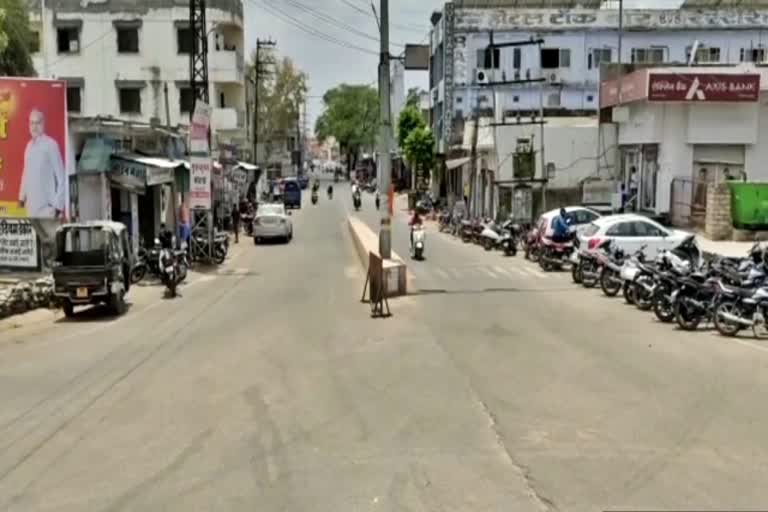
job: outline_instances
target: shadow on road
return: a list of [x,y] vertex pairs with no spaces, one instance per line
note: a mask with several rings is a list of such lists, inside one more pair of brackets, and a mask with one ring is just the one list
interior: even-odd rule
[[[70,318],[65,316],[55,320],[55,323],[75,323],[79,322],[94,323],[110,323],[116,321],[124,315],[115,316],[106,305],[96,305],[94,306],[86,306],[84,309],[76,310],[74,316]],[[128,314],[134,303],[126,301],[126,312],[123,314]]]

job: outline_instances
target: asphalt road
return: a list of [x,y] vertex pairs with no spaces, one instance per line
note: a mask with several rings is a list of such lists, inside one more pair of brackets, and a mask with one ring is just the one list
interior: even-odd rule
[[[159,288],[139,289],[129,314],[115,321],[85,311],[77,321],[46,322],[0,332],[0,510],[83,511],[158,510],[361,511],[452,511],[654,509],[756,509],[768,507],[768,444],[764,443],[767,347],[750,340],[726,340],[708,332],[682,333],[597,292],[572,287],[567,275],[544,274],[521,258],[505,258],[436,233],[427,234],[427,261],[411,264],[415,294],[392,302],[393,318],[373,321],[359,299],[364,277],[349,240],[345,220],[352,206],[347,188],[337,184],[336,195],[294,213],[295,235],[293,243],[255,246],[245,237],[222,272],[198,275],[176,300],[161,300]],[[403,214],[395,219],[394,248],[407,258],[407,231]],[[361,217],[376,226],[372,197],[366,197]]]

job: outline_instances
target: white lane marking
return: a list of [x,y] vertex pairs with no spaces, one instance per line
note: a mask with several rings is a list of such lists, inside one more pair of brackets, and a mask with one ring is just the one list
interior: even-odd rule
[[441,278],[446,279],[450,279],[450,277],[446,271],[440,268],[435,268],[435,273],[437,273]]
[[515,273],[520,276],[524,277],[528,277],[528,274],[523,271],[520,267],[510,267],[509,269],[510,271]]
[[454,278],[459,279],[463,276],[460,270],[456,268],[451,268],[453,269],[449,269],[450,273],[452,274]]
[[502,267],[498,266],[494,266],[493,269],[496,272],[506,277],[512,277],[511,273],[506,269]]
[[550,275],[542,271],[534,269],[532,269],[532,272],[538,277],[547,279],[551,276]]
[[492,271],[491,269],[484,267],[483,267],[479,269],[492,278],[497,279],[498,279],[499,276]]

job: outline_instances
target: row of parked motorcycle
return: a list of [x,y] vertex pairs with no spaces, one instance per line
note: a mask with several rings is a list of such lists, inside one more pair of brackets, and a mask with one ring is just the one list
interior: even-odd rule
[[467,219],[460,215],[455,215],[447,210],[438,213],[438,226],[440,232],[448,233],[459,238],[466,243],[474,243],[481,246],[488,251],[496,249],[501,251],[507,256],[515,256],[517,252],[525,226],[516,223],[511,220],[507,220],[503,222],[496,222],[489,218],[483,218]]
[[194,235],[191,252],[186,242],[177,245],[175,239],[173,245],[176,249],[172,250],[164,249],[159,239],[155,239],[152,247],[148,248],[142,245],[139,249],[137,260],[131,272],[131,281],[134,285],[145,279],[148,275],[160,280],[167,289],[171,297],[176,297],[176,289],[179,284],[185,281],[188,271],[192,267],[192,262],[212,260],[215,264],[221,264],[225,261],[229,248],[229,236],[225,233],[218,232],[214,236],[213,245],[211,249],[208,237],[201,234]]
[[575,240],[571,266],[572,280],[586,288],[599,287],[605,295],[613,297],[621,292],[626,302],[644,311],[652,311],[658,320],[665,323],[675,323],[683,330],[695,330],[704,324],[713,325],[722,335],[734,336],[744,329],[751,329],[756,337],[767,334],[766,315],[768,308],[768,279],[766,269],[768,250],[756,242],[745,257],[739,258],[716,256],[705,258],[695,242],[695,236],[689,236],[676,249],[660,251],[653,260],[646,259],[644,246],[632,254],[626,254],[609,239],[594,247],[583,247]]

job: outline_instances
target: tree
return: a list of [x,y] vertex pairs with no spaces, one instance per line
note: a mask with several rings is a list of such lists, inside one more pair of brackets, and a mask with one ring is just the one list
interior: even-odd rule
[[[268,162],[271,156],[280,148],[284,148],[286,139],[296,135],[301,109],[308,91],[307,75],[298,69],[290,58],[286,57],[279,61],[268,59],[262,59],[259,83],[258,116],[258,139],[260,143],[264,142],[264,159]],[[255,56],[255,51],[250,63],[251,76],[255,76],[254,68]],[[272,68],[268,74],[264,72],[267,65]]]
[[417,177],[417,187],[419,178],[424,179],[426,174],[433,170],[435,159],[434,151],[435,141],[434,135],[427,126],[423,126],[413,129],[406,139],[403,147],[406,158],[413,168]]
[[420,101],[420,96],[423,91],[420,87],[413,87],[408,89],[406,100],[406,106],[412,106],[418,108]]
[[418,128],[422,128],[426,126],[425,120],[423,118],[417,107],[411,106],[406,106],[401,112],[399,117],[397,134],[398,138],[398,145],[402,150],[405,146],[405,142],[412,131]]
[[26,7],[22,0],[1,0],[0,5],[0,76],[32,76],[36,75],[31,56],[31,51],[35,36],[29,25],[29,19]]
[[363,148],[372,148],[376,140],[379,121],[379,104],[378,93],[376,89],[367,85],[358,85],[342,84],[329,90],[323,95],[324,111],[316,121],[315,133],[320,142],[332,136],[338,141],[341,151],[347,156],[347,167],[349,173],[356,166],[358,154]]

